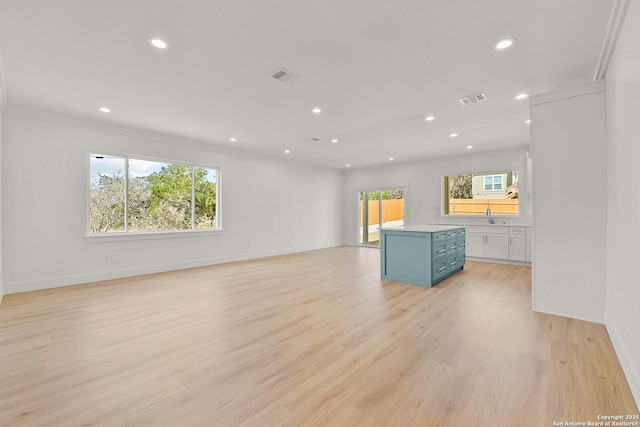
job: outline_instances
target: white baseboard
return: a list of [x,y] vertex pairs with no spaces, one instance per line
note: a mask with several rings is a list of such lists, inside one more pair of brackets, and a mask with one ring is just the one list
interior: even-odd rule
[[637,406],[640,407],[640,376],[639,372],[640,366],[635,366],[633,360],[629,354],[625,345],[608,313],[605,313],[605,325],[620,363],[628,382],[635,401]]
[[208,258],[168,264],[149,265],[141,267],[127,269],[106,271],[102,272],[67,276],[38,280],[10,283],[5,284],[5,294],[12,294],[81,284],[144,275],[219,264],[238,261],[243,261],[261,258],[329,248],[337,246],[323,246],[321,247],[293,248],[283,250],[267,251],[263,251],[213,258]]
[[500,259],[485,258],[475,257],[468,257],[467,255],[466,260],[471,261],[478,262],[491,263],[511,265],[531,267],[532,263],[523,261],[506,260]]

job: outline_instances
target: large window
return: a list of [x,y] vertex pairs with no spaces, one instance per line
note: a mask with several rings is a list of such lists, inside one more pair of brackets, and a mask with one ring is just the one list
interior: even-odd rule
[[519,215],[518,194],[518,170],[473,174],[466,174],[443,177],[443,215],[483,216],[494,215],[505,215],[510,216]]
[[102,154],[90,153],[89,233],[93,234],[139,232],[176,231],[219,228],[217,211],[218,207],[218,169],[199,166]]

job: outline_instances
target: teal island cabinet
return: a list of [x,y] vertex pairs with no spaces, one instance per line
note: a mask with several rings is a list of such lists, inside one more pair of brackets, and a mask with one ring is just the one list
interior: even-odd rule
[[382,279],[429,287],[462,270],[465,263],[466,233],[464,227],[454,226],[440,226],[423,225],[419,226],[391,227],[380,229],[380,266]]

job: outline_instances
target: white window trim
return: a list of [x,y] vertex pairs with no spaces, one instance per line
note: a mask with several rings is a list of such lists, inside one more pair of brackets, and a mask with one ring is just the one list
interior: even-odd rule
[[[221,167],[207,165],[200,163],[137,155],[133,154],[126,154],[98,149],[91,149],[87,151],[86,175],[85,173],[87,187],[85,204],[86,208],[85,235],[85,241],[90,242],[161,239],[181,237],[196,237],[206,235],[219,235],[222,231],[222,213],[220,207],[222,203]],[[93,153],[125,158],[124,174],[126,179],[125,183],[128,183],[129,167],[129,159],[133,159],[182,165],[216,170],[216,227],[208,229],[194,229],[195,212],[195,174],[192,173],[192,204],[191,229],[185,230],[139,231],[134,232],[128,231],[128,221],[125,221],[125,231],[106,233],[90,233],[90,204],[91,186],[90,182],[91,168],[90,160]],[[128,218],[128,204],[125,202],[125,218]],[[125,185],[125,201],[127,200],[128,185]]]
[[222,234],[222,229],[198,229],[196,230],[157,231],[153,232],[119,232],[96,234],[87,234],[85,237],[85,241],[92,243],[99,242],[137,240],[147,240],[162,239],[184,237],[201,237],[204,235],[218,235]]
[[[487,218],[483,215],[453,215],[444,212],[444,200],[445,196],[444,189],[444,182],[445,176],[469,175],[496,176],[501,174],[499,173],[492,174],[491,172],[487,173],[481,173],[474,172],[470,173],[460,173],[448,175],[441,175],[440,180],[441,197],[440,200],[441,206],[434,209],[434,218],[447,219],[457,218],[461,219],[472,218]],[[523,216],[522,211],[522,206],[519,200],[518,205],[518,213],[514,215],[496,214],[492,213],[492,218],[519,218]],[[511,169],[519,174],[519,170],[515,169]],[[505,190],[497,190],[493,192],[502,192]],[[484,181],[483,183],[483,189],[484,187]]]
[[[492,189],[488,190],[484,187],[487,185],[483,182],[483,192],[497,192],[504,191],[504,181],[503,176],[504,175],[498,174],[494,175],[485,175],[483,178],[485,179],[489,177],[491,178],[491,183]],[[500,184],[503,188],[497,189],[495,187],[495,178],[500,176],[501,180],[501,184]]]

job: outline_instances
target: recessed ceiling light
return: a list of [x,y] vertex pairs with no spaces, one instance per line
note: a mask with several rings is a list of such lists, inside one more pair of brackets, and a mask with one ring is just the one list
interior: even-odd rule
[[451,133],[449,136],[449,137],[454,138],[458,136],[458,134],[456,133]]
[[465,148],[469,150],[474,148],[473,147],[472,145],[471,145],[469,145]]
[[321,108],[318,107],[314,107],[312,110],[313,113],[318,114],[322,112]]
[[339,140],[334,138],[334,139],[331,140],[331,143],[335,143],[334,144],[339,142]]
[[99,111],[105,113],[109,113],[112,111],[107,107],[101,107],[100,106]]
[[395,158],[391,157],[390,156],[389,161],[393,161],[394,159]]
[[168,43],[163,40],[159,38],[149,38],[149,43],[154,47],[158,49],[166,49],[169,47]]
[[289,150],[284,150],[285,155],[286,154],[290,154],[292,152]]
[[432,121],[436,118],[434,116],[430,115],[424,118],[426,119],[424,120],[428,121]]
[[351,167],[351,164],[346,164],[346,167]]
[[502,50],[507,49],[511,47],[515,44],[516,40],[515,38],[508,38],[500,41],[493,46],[497,50]]
[[234,137],[233,137],[228,140],[231,142],[237,142],[237,139]]
[[521,93],[517,95],[513,98],[516,100],[520,100],[524,99],[528,97],[528,94],[524,93]]
[[525,122],[525,124],[530,124],[531,123],[531,119],[527,119]]

